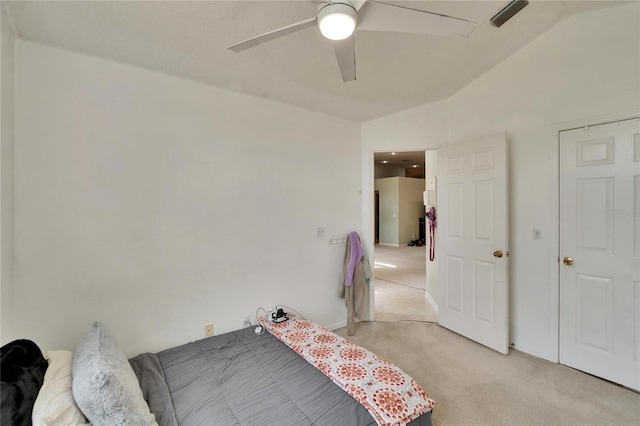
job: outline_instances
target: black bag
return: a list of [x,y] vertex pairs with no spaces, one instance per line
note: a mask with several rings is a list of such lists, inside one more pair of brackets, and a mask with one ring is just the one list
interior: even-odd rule
[[44,381],[44,377],[48,364],[39,347],[33,342],[29,340],[15,340],[0,348],[0,388],[1,400],[0,425],[22,426],[32,424],[32,414],[33,406],[39,391]]

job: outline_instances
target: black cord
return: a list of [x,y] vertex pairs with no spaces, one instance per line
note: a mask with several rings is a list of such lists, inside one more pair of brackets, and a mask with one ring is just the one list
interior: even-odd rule
[[276,305],[276,310],[279,307],[285,308],[290,310],[291,311],[295,312],[299,317],[304,318],[299,312],[292,308],[285,305]]

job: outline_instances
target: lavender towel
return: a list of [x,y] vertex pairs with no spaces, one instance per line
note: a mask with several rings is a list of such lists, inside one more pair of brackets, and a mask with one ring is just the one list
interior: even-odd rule
[[349,234],[350,246],[350,256],[346,274],[345,279],[345,286],[350,287],[352,284],[353,278],[356,265],[361,261],[363,254],[360,240],[357,232],[352,232]]

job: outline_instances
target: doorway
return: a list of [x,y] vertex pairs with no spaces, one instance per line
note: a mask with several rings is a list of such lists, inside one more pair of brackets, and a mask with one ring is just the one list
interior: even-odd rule
[[393,152],[374,152],[374,198],[374,247],[373,254],[375,274],[375,319],[379,321],[412,321],[437,322],[437,312],[429,302],[426,295],[426,254],[423,225],[425,209],[423,199],[425,188],[425,151]]
[[639,391],[640,383],[640,270],[640,119],[633,118],[623,120],[559,131],[559,362]]

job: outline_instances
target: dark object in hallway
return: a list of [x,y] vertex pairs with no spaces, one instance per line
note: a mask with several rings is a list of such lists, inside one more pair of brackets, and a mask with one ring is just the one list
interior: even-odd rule
[[419,223],[419,240],[425,241],[426,240],[426,236],[425,219],[426,218],[422,217],[418,219]]
[[408,246],[422,247],[425,245],[425,240],[423,239],[417,239],[410,241],[408,244]]

